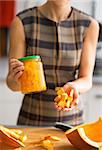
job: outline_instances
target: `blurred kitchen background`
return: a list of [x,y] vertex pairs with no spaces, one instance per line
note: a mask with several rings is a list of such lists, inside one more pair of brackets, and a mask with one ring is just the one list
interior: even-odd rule
[[[22,101],[22,99],[23,95],[21,93],[17,92],[13,92],[6,86],[5,79],[7,74],[8,68],[8,62],[9,36],[9,32],[10,24],[15,14],[27,8],[35,6],[40,5],[46,1],[47,0],[0,0],[0,124],[11,125],[16,125],[17,118]],[[101,114],[102,116],[102,6],[101,2],[102,0],[72,0],[72,6],[73,6],[85,12],[94,17],[98,21],[100,26],[99,41],[98,40],[96,59],[94,72],[93,81],[93,87],[90,91],[85,94],[82,95],[81,98],[84,102],[84,118],[85,122],[95,121]],[[3,8],[3,12],[1,11]]]

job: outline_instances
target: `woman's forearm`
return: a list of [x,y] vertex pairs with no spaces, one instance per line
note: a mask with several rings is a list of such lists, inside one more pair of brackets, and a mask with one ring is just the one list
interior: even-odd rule
[[91,90],[92,84],[92,77],[87,78],[89,77],[81,77],[71,82],[69,82],[67,83],[73,86],[77,89],[79,93],[83,93],[87,92],[90,88]]

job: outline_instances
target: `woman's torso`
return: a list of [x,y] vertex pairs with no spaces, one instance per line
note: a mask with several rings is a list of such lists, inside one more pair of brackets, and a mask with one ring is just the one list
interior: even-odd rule
[[28,10],[23,12],[18,15],[22,21],[24,28],[26,40],[26,55],[40,55],[42,59],[44,70],[47,86],[47,90],[48,91],[39,93],[40,94],[34,93],[25,95],[20,113],[21,118],[18,122],[20,123],[20,120],[24,120],[25,124],[36,125],[53,125],[55,121],[67,122],[72,125],[79,124],[83,121],[81,119],[82,113],[82,109],[81,105],[79,106],[75,109],[69,112],[61,112],[57,111],[55,107],[53,102],[55,95],[55,87],[60,86],[62,86],[69,81],[73,81],[77,78],[79,69],[82,50],[85,33],[85,32],[88,27],[90,23],[90,17],[87,15],[73,8],[70,14],[67,19],[67,20],[57,23],[45,17],[38,9],[39,8],[32,8]]

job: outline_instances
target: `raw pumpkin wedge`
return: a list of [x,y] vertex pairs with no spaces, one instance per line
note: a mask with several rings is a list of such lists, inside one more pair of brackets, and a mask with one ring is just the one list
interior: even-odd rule
[[22,135],[22,131],[17,129],[18,130],[14,129],[10,129],[5,127],[1,125],[0,126],[0,148],[4,150],[10,150],[8,149],[12,150],[11,149],[13,150],[14,148],[25,147],[24,142],[27,138],[27,136],[23,134]]
[[101,150],[102,148],[102,117],[99,117],[99,120],[95,122],[83,124],[76,127],[74,127],[71,129],[65,132],[66,135],[68,139],[73,145],[81,150],[94,150],[98,149]]

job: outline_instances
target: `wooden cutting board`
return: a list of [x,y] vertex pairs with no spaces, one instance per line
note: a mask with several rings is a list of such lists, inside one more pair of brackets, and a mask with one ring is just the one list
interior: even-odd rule
[[24,128],[26,129],[21,129],[24,133],[25,134],[26,134],[28,138],[27,139],[25,143],[25,147],[24,148],[16,149],[17,150],[45,150],[45,149],[39,146],[36,146],[36,145],[40,140],[42,137],[49,135],[57,136],[62,139],[60,140],[62,141],[56,141],[52,142],[54,143],[54,150],[79,150],[77,149],[69,143],[68,139],[66,137],[64,132],[58,129],[54,128]]

